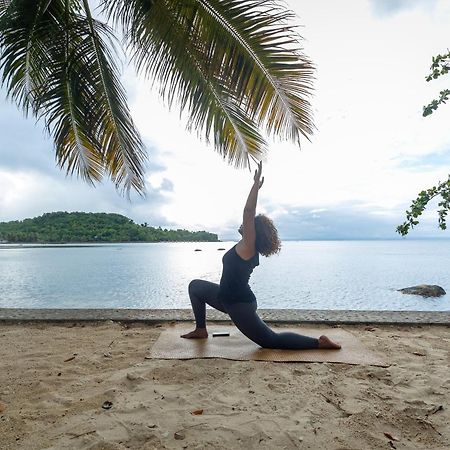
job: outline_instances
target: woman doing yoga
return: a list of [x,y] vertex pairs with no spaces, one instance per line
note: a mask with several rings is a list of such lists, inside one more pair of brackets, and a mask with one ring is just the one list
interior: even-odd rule
[[269,256],[280,251],[281,244],[275,227],[271,220],[262,214],[255,217],[258,193],[265,179],[261,176],[263,163],[259,163],[258,168],[255,172],[253,185],[250,191],[243,213],[243,223],[239,229],[242,239],[223,256],[223,270],[220,284],[198,279],[192,281],[189,285],[189,294],[196,323],[195,330],[180,337],[187,338],[207,338],[206,319],[206,303],[218,310],[228,314],[239,330],[251,340],[263,348],[280,349],[338,349],[342,347],[325,336],[314,338],[290,332],[284,332],[276,333],[266,325],[256,313],[257,307],[256,299],[248,283],[251,274],[254,268],[259,265],[259,254]]

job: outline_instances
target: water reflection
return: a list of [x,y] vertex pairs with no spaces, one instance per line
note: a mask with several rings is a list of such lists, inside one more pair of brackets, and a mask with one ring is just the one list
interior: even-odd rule
[[[53,308],[190,308],[187,287],[191,279],[198,278],[219,282],[222,266],[221,259],[224,253],[219,248],[229,249],[234,243],[175,243],[106,245],[85,247],[39,248],[0,248],[0,307]],[[281,254],[270,258],[261,257],[259,266],[252,275],[251,284],[261,308],[419,310],[450,310],[449,294],[436,300],[400,294],[396,289],[420,283],[438,284],[450,291],[450,241],[336,241],[332,242],[285,242]]]

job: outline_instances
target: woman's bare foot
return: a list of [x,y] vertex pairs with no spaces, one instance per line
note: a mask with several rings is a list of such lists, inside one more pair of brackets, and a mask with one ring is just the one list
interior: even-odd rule
[[180,336],[180,337],[190,339],[197,339],[206,338],[208,337],[208,333],[206,328],[196,328],[195,330],[186,334]]
[[340,349],[341,347],[341,345],[330,340],[327,336],[323,335],[319,337],[319,349]]

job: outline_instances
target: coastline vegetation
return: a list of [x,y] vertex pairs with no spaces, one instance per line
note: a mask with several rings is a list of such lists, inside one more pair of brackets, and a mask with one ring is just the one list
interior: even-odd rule
[[123,215],[110,213],[60,212],[51,212],[38,217],[25,219],[21,221],[0,222],[0,241],[5,241],[9,243],[65,243],[106,242],[159,242],[200,241],[219,242],[217,234],[204,231],[190,231],[182,229],[173,230],[150,226],[146,223],[138,224]]

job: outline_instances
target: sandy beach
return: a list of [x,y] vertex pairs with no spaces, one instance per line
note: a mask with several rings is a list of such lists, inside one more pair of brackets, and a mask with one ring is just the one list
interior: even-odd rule
[[[326,363],[283,363],[213,359],[181,360],[154,360],[146,358],[150,347],[168,323],[155,324],[105,322],[101,323],[0,323],[0,446],[1,450],[24,449],[90,449],[94,450],[151,449],[450,449],[450,348],[449,327],[441,326],[343,325],[342,328],[358,337],[368,349],[383,355],[390,363],[390,367],[382,367]],[[325,330],[330,326],[318,326]]]

